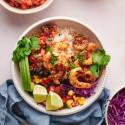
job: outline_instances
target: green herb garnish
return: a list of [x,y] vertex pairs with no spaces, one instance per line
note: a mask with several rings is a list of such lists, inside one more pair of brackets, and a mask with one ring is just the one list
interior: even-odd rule
[[95,77],[98,77],[100,72],[100,70],[101,68],[106,66],[109,62],[111,58],[109,55],[107,55],[103,49],[99,49],[93,53],[92,56],[92,57],[94,64],[90,66],[89,70],[92,72]]
[[99,66],[100,65],[94,64],[90,66],[89,69],[96,78],[99,76],[99,69],[100,71]]
[[24,37],[17,43],[17,47],[16,48],[13,52],[13,56],[12,59],[14,62],[18,62],[22,59],[23,59],[29,55],[30,55],[31,51],[34,50],[39,50],[40,48],[39,42],[37,37],[32,36],[31,38]]
[[31,49],[34,50],[39,50],[40,48],[39,41],[38,43],[38,38],[34,36],[30,38],[31,42]]
[[69,63],[69,66],[71,69],[75,69],[76,68],[75,64],[71,63]]
[[101,66],[106,66],[110,60],[111,57],[105,53],[106,52],[102,49],[100,49],[96,51],[92,54],[92,57],[94,64],[97,64]]
[[52,48],[48,45],[46,43],[45,51],[48,52],[52,52]]
[[52,55],[50,62],[52,65],[55,65],[57,61],[58,57],[59,56],[54,55],[56,54],[51,53]]
[[69,78],[70,72],[71,71],[66,71],[67,78],[68,76]]
[[84,60],[84,58],[82,54],[80,53],[75,56],[75,60],[78,60],[81,64]]

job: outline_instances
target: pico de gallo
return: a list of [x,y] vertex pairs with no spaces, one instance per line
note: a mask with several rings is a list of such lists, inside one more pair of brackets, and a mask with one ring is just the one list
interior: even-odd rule
[[47,0],[5,0],[10,6],[22,9],[25,10],[23,9],[27,9],[39,6],[45,3]]

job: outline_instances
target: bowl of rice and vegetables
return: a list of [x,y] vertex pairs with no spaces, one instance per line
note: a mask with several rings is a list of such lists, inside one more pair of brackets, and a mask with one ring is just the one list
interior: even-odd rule
[[24,99],[27,102],[33,107],[38,110],[48,114],[57,115],[66,115],[75,113],[84,109],[94,102],[100,94],[104,86],[104,82],[106,67],[110,60],[110,56],[106,53],[97,37],[86,25],[79,21],[74,19],[63,17],[56,17],[42,20],[36,23],[26,30],[19,39],[15,48],[12,55],[12,73],[14,81],[15,86],[20,94]]

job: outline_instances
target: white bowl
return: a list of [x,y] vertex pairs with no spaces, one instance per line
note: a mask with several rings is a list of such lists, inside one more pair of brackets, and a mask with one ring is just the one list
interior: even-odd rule
[[[85,109],[93,103],[98,97],[101,93],[104,87],[104,81],[106,70],[107,69],[104,69],[100,78],[98,81],[98,84],[96,88],[95,89],[95,94],[91,96],[91,97],[87,99],[85,104],[84,105],[75,107],[71,109],[64,109],[56,111],[46,111],[46,109],[42,106],[35,103],[32,97],[23,90],[22,85],[20,78],[20,76],[18,66],[16,66],[12,61],[12,68],[11,66],[12,71],[12,75],[14,82],[14,84],[17,90],[24,100],[31,106],[35,109],[39,111],[43,112],[47,114],[62,116],[63,115],[67,115],[76,113]],[[89,36],[90,40],[94,42],[99,45],[101,49],[102,47],[101,43],[100,41],[93,31],[92,31],[90,27],[89,27],[85,24],[82,22],[75,19],[70,18],[66,17],[51,17],[53,18],[49,18],[41,20],[32,25],[26,30],[23,33],[17,41],[21,39],[24,36],[31,35],[32,33],[36,33],[41,27],[41,25],[52,22],[55,23],[60,26],[70,26],[76,30],[76,31],[85,33]]]
[[0,4],[5,8],[10,11],[18,14],[30,14],[38,12],[43,10],[47,8],[54,0],[48,0],[44,3],[41,5],[37,7],[35,7],[28,9],[24,10],[10,6],[8,3],[3,0],[0,0]]

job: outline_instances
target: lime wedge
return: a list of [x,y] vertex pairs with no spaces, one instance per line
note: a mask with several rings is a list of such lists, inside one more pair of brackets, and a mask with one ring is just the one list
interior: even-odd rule
[[38,103],[45,101],[46,101],[47,93],[47,91],[45,87],[40,85],[35,85],[34,88],[33,92],[34,100]]
[[46,104],[46,110],[57,110],[61,108],[62,106],[63,108],[63,102],[60,96],[56,93],[52,91],[50,91],[47,97]]

